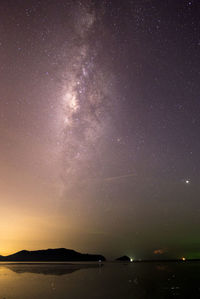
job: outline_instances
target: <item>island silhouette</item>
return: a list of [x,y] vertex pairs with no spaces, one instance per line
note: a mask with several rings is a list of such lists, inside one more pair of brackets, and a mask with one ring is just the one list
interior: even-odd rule
[[114,260],[119,261],[130,262],[130,258],[127,256],[122,256],[116,259]]
[[78,252],[74,250],[62,248],[58,248],[54,249],[38,250],[33,251],[23,250],[7,256],[0,256],[0,261],[18,261],[22,262],[24,261],[28,262],[29,261],[33,261],[37,262],[38,261],[42,262],[49,261],[53,262],[60,261],[67,261],[65,262],[72,261],[104,261],[106,260],[104,256],[99,254],[83,254]]

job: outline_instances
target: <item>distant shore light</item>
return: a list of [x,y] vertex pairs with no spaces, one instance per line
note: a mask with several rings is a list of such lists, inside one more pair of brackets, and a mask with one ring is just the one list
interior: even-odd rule
[[185,261],[187,259],[184,257],[182,257],[182,261]]

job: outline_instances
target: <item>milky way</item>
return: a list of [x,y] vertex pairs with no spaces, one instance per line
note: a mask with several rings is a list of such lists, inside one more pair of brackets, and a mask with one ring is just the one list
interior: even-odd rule
[[75,17],[72,23],[74,32],[72,40],[63,47],[62,54],[66,60],[66,66],[62,76],[62,86],[63,84],[62,97],[63,137],[63,171],[62,175],[64,182],[64,187],[77,189],[77,185],[82,183],[91,184],[91,179],[97,178],[101,179],[103,169],[102,164],[102,156],[105,149],[104,138],[105,134],[109,135],[111,128],[111,120],[112,110],[115,105],[116,98],[114,96],[114,76],[111,72],[109,65],[106,65],[106,54],[102,54],[103,46],[102,35],[106,36],[108,30],[102,22],[103,12],[100,8],[98,12],[92,5],[80,4],[73,8],[76,12]]
[[1,1],[0,54],[0,196],[1,200],[0,231],[1,240],[0,255],[22,249],[34,249],[54,247],[72,248],[84,252],[97,252],[113,257],[126,254],[136,258],[173,257],[199,257],[199,249],[200,139],[199,71],[200,67],[199,11],[200,5],[198,0],[170,0],[166,1],[150,0],[104,0],[100,1],[92,0],[51,0],[9,1]]

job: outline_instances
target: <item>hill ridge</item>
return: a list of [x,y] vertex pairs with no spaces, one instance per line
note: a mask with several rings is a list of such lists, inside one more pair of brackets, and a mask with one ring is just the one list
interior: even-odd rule
[[100,261],[98,260],[104,261],[106,260],[104,256],[99,254],[80,253],[76,251],[71,249],[61,248],[47,248],[49,249],[34,250],[30,251],[26,250],[22,250],[17,252],[10,255],[4,256],[0,255],[0,261]]

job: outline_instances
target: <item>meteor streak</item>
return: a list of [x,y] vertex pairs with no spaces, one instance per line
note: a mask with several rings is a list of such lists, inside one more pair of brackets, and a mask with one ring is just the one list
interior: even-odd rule
[[122,178],[126,178],[135,176],[135,174],[127,174],[125,175],[117,176],[105,178],[104,181],[111,181],[118,180]]

